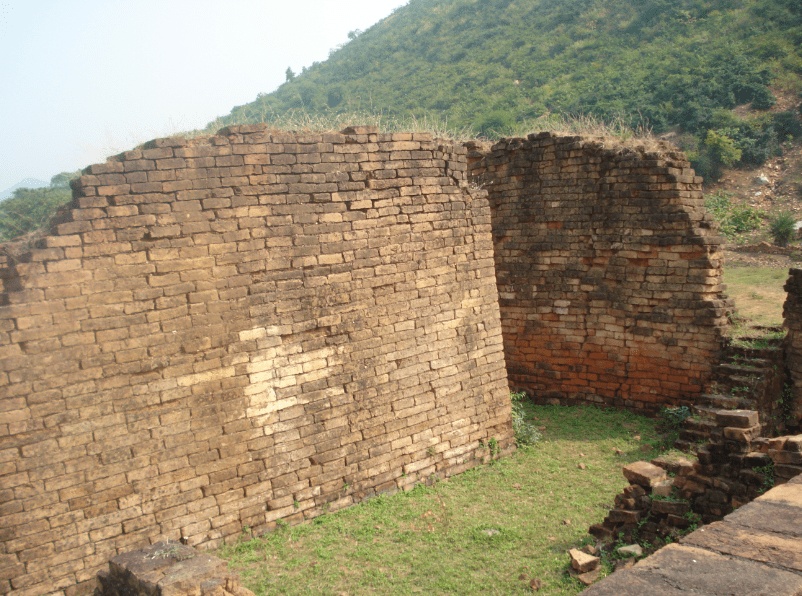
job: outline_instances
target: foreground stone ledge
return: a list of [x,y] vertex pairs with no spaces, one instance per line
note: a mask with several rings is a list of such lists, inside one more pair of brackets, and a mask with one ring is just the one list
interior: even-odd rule
[[109,561],[109,571],[103,570],[98,573],[99,588],[95,589],[95,596],[254,596],[253,592],[239,585],[239,577],[228,572],[228,564],[215,556],[198,552],[194,548],[178,543],[159,542],[145,548],[116,556]]
[[673,596],[683,594],[696,594],[712,596],[765,596],[795,596],[802,593],[801,561],[802,541],[799,537],[802,517],[802,478],[798,477],[785,484],[775,488],[716,523],[703,527],[687,536],[678,544],[670,544],[629,569],[614,573],[581,593],[585,596]]

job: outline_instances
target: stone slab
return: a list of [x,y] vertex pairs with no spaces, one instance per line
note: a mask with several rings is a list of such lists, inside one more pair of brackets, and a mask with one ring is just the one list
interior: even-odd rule
[[802,512],[798,509],[785,505],[769,502],[754,501],[747,506],[739,508],[726,518],[727,522],[759,531],[772,532],[792,537],[802,538]]
[[792,482],[775,487],[766,493],[757,498],[754,502],[763,503],[776,503],[798,508],[802,511],[802,491],[797,483]]
[[802,591],[802,577],[794,573],[750,561],[734,559],[720,554],[685,545],[670,544],[628,570],[617,572],[600,582],[581,592],[582,596],[675,596],[693,594],[697,596],[796,596]]
[[707,525],[682,539],[681,544],[714,550],[723,554],[770,564],[802,573],[802,539],[753,529],[724,521]]

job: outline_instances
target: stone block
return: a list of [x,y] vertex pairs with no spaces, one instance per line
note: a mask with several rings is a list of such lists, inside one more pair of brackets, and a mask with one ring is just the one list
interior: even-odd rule
[[630,483],[639,485],[646,488],[650,488],[667,479],[667,475],[666,471],[659,467],[647,462],[635,462],[624,467],[623,472],[624,476]]
[[746,429],[752,428],[759,423],[759,417],[758,412],[751,410],[716,410],[716,422],[718,426],[725,427],[730,427]]
[[726,427],[723,429],[724,435],[727,439],[733,440],[742,443],[747,443],[760,436],[761,430],[761,425],[757,424],[757,425],[747,428]]
[[584,573],[598,568],[600,564],[600,558],[588,554],[578,549],[570,549],[569,554],[571,561],[572,568],[580,573]]

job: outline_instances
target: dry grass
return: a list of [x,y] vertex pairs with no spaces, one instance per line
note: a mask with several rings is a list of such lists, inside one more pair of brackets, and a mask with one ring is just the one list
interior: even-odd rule
[[[261,122],[276,130],[300,132],[336,132],[353,125],[377,126],[381,133],[406,132],[429,132],[436,138],[460,142],[478,139],[484,141],[469,127],[455,127],[445,118],[433,116],[414,116],[398,117],[370,112],[353,112],[337,114],[310,113],[303,110],[294,110],[283,113],[252,111],[233,121],[218,118],[204,129],[182,132],[175,135],[190,138],[212,135],[225,126],[246,123]],[[605,121],[589,116],[572,117],[555,114],[549,114],[519,123],[505,136],[524,138],[531,133],[548,132],[568,136],[581,136],[603,141],[612,145],[643,151],[660,152],[677,151],[674,147],[654,137],[646,125],[630,128],[622,118]]]
[[727,286],[727,294],[734,299],[739,317],[749,322],[744,327],[743,332],[749,334],[748,328],[753,325],[768,326],[777,326],[782,325],[783,321],[782,311],[786,293],[783,287],[789,275],[785,269],[776,269],[752,267],[725,267],[723,274],[723,279]]

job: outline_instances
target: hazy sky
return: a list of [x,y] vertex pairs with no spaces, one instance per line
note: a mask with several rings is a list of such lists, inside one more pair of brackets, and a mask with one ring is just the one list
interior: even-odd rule
[[49,181],[52,175],[85,167],[150,139],[200,127],[240,105],[253,101],[260,92],[270,93],[284,81],[288,65],[298,74],[302,67],[326,60],[331,48],[348,41],[348,31],[368,28],[408,0],[172,0],[119,2],[107,0],[0,0],[0,111],[4,125],[0,143],[0,192],[27,177]]

